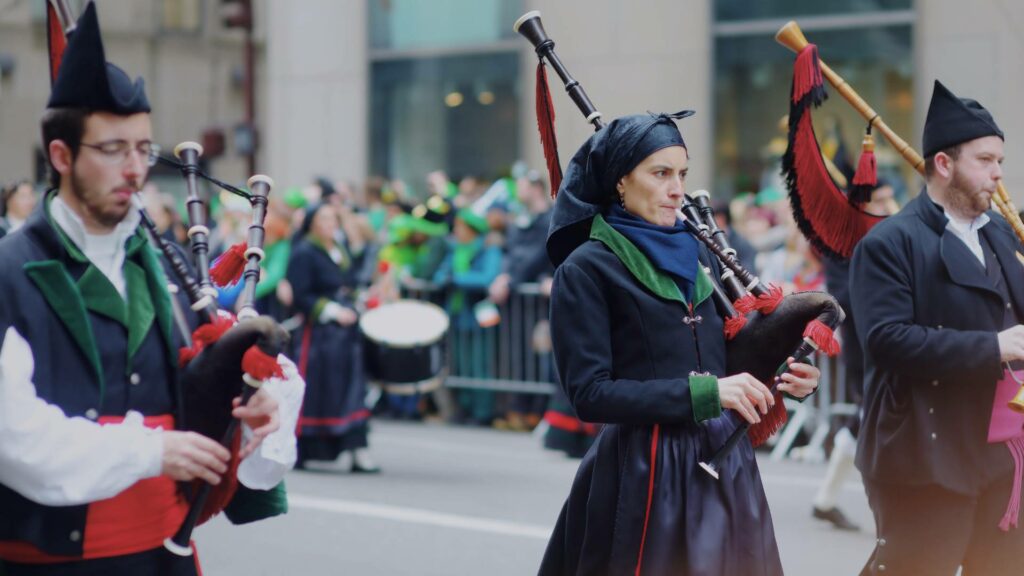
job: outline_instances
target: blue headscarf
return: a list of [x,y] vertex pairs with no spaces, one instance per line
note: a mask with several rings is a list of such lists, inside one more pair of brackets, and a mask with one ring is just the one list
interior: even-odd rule
[[577,247],[589,238],[590,223],[596,214],[608,212],[608,207],[617,200],[616,183],[652,153],[670,146],[687,147],[674,121],[694,115],[693,111],[688,110],[671,114],[652,114],[628,116],[616,119],[590,137],[571,159],[557,195],[547,241],[547,253],[556,267]]

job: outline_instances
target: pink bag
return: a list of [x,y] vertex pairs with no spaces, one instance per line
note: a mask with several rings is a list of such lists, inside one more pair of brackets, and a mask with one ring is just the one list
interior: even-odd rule
[[1007,509],[998,527],[1004,532],[1017,527],[1021,502],[1021,485],[1024,474],[1024,427],[1024,415],[1011,410],[1008,405],[1022,386],[1016,380],[1024,380],[1024,371],[1011,374],[1009,370],[1004,370],[1003,378],[997,383],[988,436],[988,443],[1004,442],[1009,450],[1014,461],[1015,473]]
[[[988,443],[1003,442],[1024,435],[1024,414],[1018,413],[1009,408],[1008,404],[1020,389],[1022,385],[1015,381],[1009,371],[1004,369],[1003,378],[997,383],[988,435]],[[1024,371],[1015,372],[1018,379],[1024,380]]]

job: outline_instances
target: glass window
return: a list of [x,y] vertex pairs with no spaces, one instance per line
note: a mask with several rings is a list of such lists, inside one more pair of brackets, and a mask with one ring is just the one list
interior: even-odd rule
[[370,0],[369,8],[371,49],[405,50],[479,45],[493,43],[516,36],[510,25],[523,11],[521,0],[385,0]]
[[737,21],[770,18],[787,18],[797,16],[815,16],[901,10],[912,9],[912,0],[775,0],[768,2],[761,0],[717,0],[713,2],[716,21]]
[[[779,176],[780,158],[786,147],[786,126],[783,119],[788,113],[794,54],[774,41],[773,36],[721,36],[715,40],[715,188],[728,195],[783,185]],[[807,32],[808,39],[818,45],[820,58],[849,83],[897,134],[917,148],[920,135],[912,133],[913,80],[911,27],[907,25]],[[855,166],[860,153],[860,143],[867,122],[826,82],[829,99],[814,114],[816,132],[823,151],[828,154],[842,144],[847,160]],[[900,172],[909,178],[910,170],[881,137],[876,137],[880,176]]]
[[402,180],[422,197],[424,176],[435,169],[444,169],[454,180],[469,175],[491,179],[507,173],[518,155],[518,52],[379,61],[372,64],[371,168],[373,173]]

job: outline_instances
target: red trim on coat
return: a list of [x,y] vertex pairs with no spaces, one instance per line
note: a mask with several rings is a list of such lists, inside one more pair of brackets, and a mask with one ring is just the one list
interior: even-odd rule
[[305,379],[309,353],[310,348],[312,324],[307,324],[303,332],[302,342],[300,350],[300,359],[298,369],[301,376]]
[[[178,491],[175,483],[170,477],[162,475],[141,480],[113,497],[89,504],[83,534],[83,554],[79,557],[49,555],[28,542],[0,542],[0,558],[8,561],[29,564],[48,564],[127,555],[146,551],[162,546],[165,539],[175,533],[187,514],[189,504]],[[146,416],[143,422],[147,428],[174,429],[174,415]],[[101,424],[116,424],[123,421],[124,417],[104,416],[97,421]]]
[[299,422],[299,426],[338,426],[360,420],[368,419],[372,413],[367,409],[362,409],[358,411],[342,417],[327,417],[323,418],[305,417],[300,417]]
[[592,436],[596,436],[597,428],[595,424],[584,422],[574,417],[552,410],[547,410],[544,415],[543,420],[553,427],[573,433],[583,433]]
[[648,488],[647,502],[645,512],[644,522],[635,572],[635,576],[640,576],[641,572],[644,550],[652,506],[655,481],[658,442],[660,429],[660,425],[656,423],[653,427],[650,454],[650,470]]

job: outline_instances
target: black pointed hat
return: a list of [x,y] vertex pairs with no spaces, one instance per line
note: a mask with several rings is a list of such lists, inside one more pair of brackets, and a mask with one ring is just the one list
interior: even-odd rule
[[94,3],[89,3],[70,38],[61,60],[57,77],[47,107],[52,108],[84,108],[93,111],[101,111],[124,115],[150,111],[150,106],[144,90],[144,81],[140,78],[133,82],[124,70],[106,61]]
[[1004,134],[995,122],[990,112],[973,99],[959,98],[936,79],[926,119],[923,136],[923,150],[925,158],[931,157],[938,152],[961,143],[985,136],[997,136],[1004,140]]

